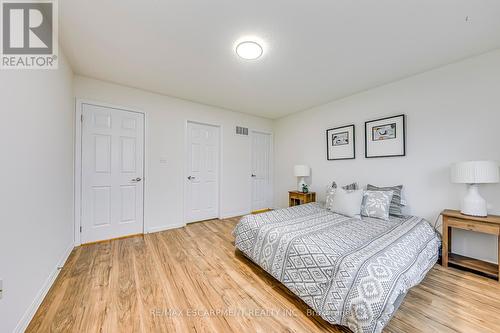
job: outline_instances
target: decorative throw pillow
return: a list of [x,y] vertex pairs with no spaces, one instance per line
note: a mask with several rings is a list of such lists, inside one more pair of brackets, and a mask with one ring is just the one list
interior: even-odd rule
[[[331,185],[327,188],[326,193],[326,199],[325,208],[331,210],[331,208],[333,204],[334,197],[337,190],[337,185],[335,181],[333,181]],[[349,191],[356,190],[358,189],[358,185],[355,181],[354,183],[343,186],[342,188]]]
[[326,197],[325,208],[330,210],[333,204],[335,194],[337,190],[336,185],[335,183],[335,187],[329,185],[326,191]]
[[350,217],[359,217],[361,210],[361,206],[363,199],[363,190],[358,190],[348,191],[342,188],[337,190],[331,209],[333,212]]
[[401,194],[403,187],[403,185],[388,187],[380,187],[374,186],[369,184],[368,186],[367,184],[367,190],[370,191],[393,191],[393,195],[390,207],[390,215],[396,216],[398,217],[403,216],[402,211],[402,201]]
[[357,182],[353,182],[353,183],[346,185],[342,187],[344,190],[351,191],[357,190],[359,189],[358,184]]
[[391,202],[393,197],[393,191],[364,191],[363,196],[363,201],[361,209],[361,215],[363,216],[376,218],[384,220],[389,220],[389,215]]

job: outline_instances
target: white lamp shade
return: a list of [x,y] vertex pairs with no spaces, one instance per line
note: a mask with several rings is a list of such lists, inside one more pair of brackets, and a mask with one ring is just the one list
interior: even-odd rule
[[310,176],[310,170],[309,166],[305,165],[297,165],[295,166],[294,167],[294,175],[297,177],[306,177]]
[[452,166],[451,177],[451,181],[454,183],[477,184],[488,183],[497,183],[500,181],[499,168],[499,163],[492,161],[469,161],[465,162],[461,162],[457,163]]

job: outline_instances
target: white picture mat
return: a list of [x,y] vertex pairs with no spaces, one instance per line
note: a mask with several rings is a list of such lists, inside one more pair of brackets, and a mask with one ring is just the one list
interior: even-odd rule
[[[404,139],[405,134],[404,123],[404,115],[394,117],[366,123],[366,157],[400,156],[405,154]],[[377,141],[372,140],[373,127],[386,125],[396,123],[396,138],[387,140]]]
[[[354,136],[354,126],[350,125],[345,127],[327,130],[328,158],[329,160],[342,159],[351,159],[355,157]],[[333,146],[332,137],[335,133],[336,134],[342,133],[347,131],[349,139],[349,144],[337,146]]]

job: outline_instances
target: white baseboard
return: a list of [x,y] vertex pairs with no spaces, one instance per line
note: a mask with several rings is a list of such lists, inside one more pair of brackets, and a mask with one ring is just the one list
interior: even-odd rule
[[64,266],[69,256],[74,248],[72,243],[65,251],[45,282],[33,301],[19,322],[14,330],[15,333],[21,333],[25,331],[48,292],[55,280],[59,274],[60,270],[57,268]]
[[175,225],[167,225],[156,227],[149,227],[147,233],[154,233],[169,230],[174,229],[181,228],[186,226],[186,224],[177,224]]
[[251,212],[247,210],[243,210],[245,211],[240,211],[230,212],[222,213],[220,217],[220,219],[225,219],[229,218],[242,216],[251,214]]

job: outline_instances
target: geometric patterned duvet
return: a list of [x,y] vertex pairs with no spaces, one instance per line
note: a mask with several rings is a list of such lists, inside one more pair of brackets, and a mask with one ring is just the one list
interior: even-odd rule
[[304,205],[243,217],[234,230],[235,242],[236,247],[309,305],[317,314],[330,323],[349,327],[354,332],[380,332],[390,320],[400,301],[410,288],[420,283],[427,273],[437,261],[440,239],[428,222],[420,218],[410,216],[399,218],[393,218],[389,221],[367,218],[360,220],[339,215],[322,208],[316,203]]

